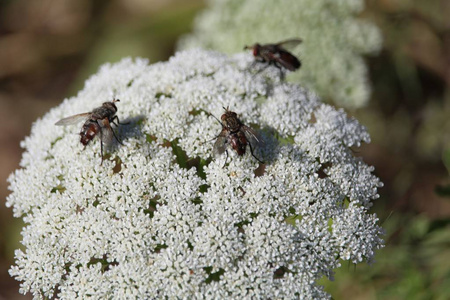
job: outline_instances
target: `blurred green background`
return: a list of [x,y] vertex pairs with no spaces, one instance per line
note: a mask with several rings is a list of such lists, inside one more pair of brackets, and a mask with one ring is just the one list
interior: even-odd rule
[[[366,2],[366,9],[360,16],[377,24],[383,33],[384,45],[379,55],[366,58],[373,87],[372,97],[367,107],[348,112],[368,128],[373,142],[356,149],[355,155],[362,156],[367,163],[375,166],[375,172],[386,185],[378,191],[382,197],[374,202],[373,212],[377,213],[386,232],[386,247],[378,251],[375,264],[344,265],[337,271],[334,282],[322,281],[335,299],[450,299],[450,55],[450,0],[380,0]],[[200,0],[115,0],[111,1],[65,0],[10,0],[0,2],[0,156],[0,275],[0,299],[31,299],[30,295],[23,296],[18,293],[18,282],[8,276],[9,265],[13,264],[14,250],[20,246],[22,221],[12,217],[12,210],[5,207],[4,200],[8,194],[6,177],[18,167],[22,152],[20,141],[29,134],[32,122],[65,98],[76,94],[83,86],[83,82],[105,62],[114,62],[125,56],[139,56],[149,58],[151,62],[165,60],[172,56],[178,37],[191,31],[195,15],[205,7],[205,2]]]

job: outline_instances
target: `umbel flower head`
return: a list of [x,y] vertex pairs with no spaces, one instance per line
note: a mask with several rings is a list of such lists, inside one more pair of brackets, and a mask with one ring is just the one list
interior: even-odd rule
[[293,38],[301,38],[304,42],[299,46],[289,50],[303,61],[301,69],[289,75],[289,80],[316,91],[323,101],[331,101],[340,106],[351,108],[358,108],[367,104],[371,91],[364,60],[361,55],[376,53],[381,47],[382,41],[379,29],[369,21],[356,17],[364,8],[364,0],[284,0],[280,1],[246,0],[209,0],[208,8],[196,18],[193,33],[179,40],[179,49],[185,49],[196,47],[204,47],[228,53],[242,52],[243,47],[257,42],[261,44],[274,43]]
[[[7,200],[16,217],[22,217],[27,226],[22,231],[24,248],[15,252],[16,261],[9,273],[21,282],[21,293],[31,292],[36,297],[115,299],[173,299],[328,298],[328,294],[315,282],[324,276],[332,279],[333,271],[344,261],[355,263],[373,260],[374,250],[383,246],[377,217],[368,211],[381,183],[372,173],[374,169],[352,154],[351,148],[369,141],[368,132],[355,120],[347,117],[343,111],[321,103],[317,97],[297,85],[280,81],[277,69],[271,68],[270,76],[254,75],[246,69],[253,59],[248,53],[231,56],[197,49],[178,53],[167,62],[150,65],[146,60],[124,59],[118,63],[104,65],[97,74],[91,77],[77,96],[68,99],[34,123],[31,134],[21,145],[25,149],[20,168],[9,178],[11,193]],[[100,141],[96,138],[84,151],[78,135],[81,126],[54,126],[55,122],[64,117],[91,110],[114,97],[119,98],[117,114],[122,122],[116,133],[124,145],[116,143],[105,149],[105,159],[101,166]],[[224,106],[236,112],[242,122],[256,131],[265,139],[264,147],[256,148],[254,154],[266,163],[262,166],[248,151],[241,157],[232,148],[216,159],[212,158],[214,140],[223,127],[212,115],[218,118],[224,113]]]

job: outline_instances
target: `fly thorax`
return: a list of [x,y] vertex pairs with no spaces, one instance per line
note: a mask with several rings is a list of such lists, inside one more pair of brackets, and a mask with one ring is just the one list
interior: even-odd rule
[[115,114],[117,112],[117,108],[115,104],[112,102],[106,102],[104,103],[103,103],[102,107],[106,108]]
[[225,124],[228,130],[234,133],[238,131],[240,128],[241,123],[240,123],[239,119],[235,118],[227,118],[225,122]]

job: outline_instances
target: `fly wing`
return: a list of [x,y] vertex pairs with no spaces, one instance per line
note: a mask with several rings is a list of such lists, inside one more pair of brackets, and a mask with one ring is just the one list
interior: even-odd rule
[[290,39],[282,41],[276,44],[276,46],[280,48],[291,49],[295,47],[301,43],[302,43],[302,39],[296,38],[294,39]]
[[100,137],[103,143],[107,144],[108,145],[112,143],[113,137],[113,132],[108,118],[104,118],[102,119],[97,121],[101,128],[101,133]]
[[265,143],[261,136],[254,130],[251,128],[245,125],[241,125],[241,130],[244,132],[245,136],[252,147],[254,149],[258,147],[260,148],[264,146]]
[[214,156],[215,157],[217,157],[225,152],[226,148],[227,140],[227,132],[226,130],[222,130],[222,131],[217,138],[214,144],[213,150]]
[[79,122],[87,120],[91,115],[91,113],[80,113],[82,114],[78,114],[64,118],[55,123],[55,125],[59,126],[72,125],[79,123]]

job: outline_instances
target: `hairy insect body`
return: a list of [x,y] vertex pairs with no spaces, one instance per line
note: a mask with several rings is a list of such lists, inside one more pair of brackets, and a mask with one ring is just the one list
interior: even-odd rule
[[282,78],[284,76],[282,72],[283,68],[291,71],[295,71],[301,67],[301,63],[299,59],[284,48],[284,47],[289,46],[293,47],[301,43],[303,41],[300,39],[291,39],[274,44],[262,44],[257,43],[251,46],[245,46],[244,49],[251,49],[253,54],[255,58],[255,62],[261,62],[266,64],[266,66],[273,65],[280,69],[280,74]]
[[230,146],[239,156],[243,156],[246,152],[247,145],[249,146],[252,156],[257,160],[262,163],[253,153],[253,149],[256,147],[261,147],[264,143],[261,137],[251,128],[243,124],[238,118],[236,113],[224,108],[226,112],[221,117],[222,130],[218,136],[214,146],[214,153],[216,156],[225,152],[228,158],[227,146]]
[[[116,99],[109,102],[104,102],[101,106],[94,109],[91,112],[79,114],[64,118],[55,123],[55,125],[73,125],[83,120],[84,123],[79,134],[81,143],[86,147],[98,134],[101,142],[101,149],[102,163],[103,161],[103,143],[107,144],[111,144],[113,136],[120,144],[122,144],[116,136],[111,126],[111,123],[116,125],[120,124],[118,117],[116,116],[117,108],[114,102],[118,102],[121,100]],[[114,121],[117,120],[117,124]]]
[[[117,111],[117,108],[114,102],[106,102],[100,107],[98,107],[93,110],[89,119],[87,119],[82,128],[80,132],[81,140],[80,138],[81,143],[85,146],[92,140],[93,140],[98,133],[102,134],[102,129],[108,130],[112,130],[110,124],[117,118],[115,115]],[[101,136],[101,140],[106,143],[110,143],[110,141],[106,141],[106,136],[110,135],[110,133],[105,132],[105,137]]]

